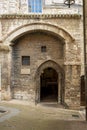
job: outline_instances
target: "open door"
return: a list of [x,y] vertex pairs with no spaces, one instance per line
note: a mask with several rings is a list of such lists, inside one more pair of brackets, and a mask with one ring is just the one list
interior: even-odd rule
[[56,101],[57,103],[58,97],[58,74],[57,73],[53,68],[49,67],[45,69],[44,68],[43,72],[40,77],[40,101],[47,102],[52,102]]

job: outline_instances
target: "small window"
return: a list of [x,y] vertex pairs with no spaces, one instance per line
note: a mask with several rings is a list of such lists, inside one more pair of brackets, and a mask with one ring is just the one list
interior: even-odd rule
[[22,56],[22,65],[30,65],[30,56]]
[[28,2],[29,12],[36,13],[41,13],[42,11],[42,0],[28,0]]
[[41,52],[46,52],[46,46],[41,46]]

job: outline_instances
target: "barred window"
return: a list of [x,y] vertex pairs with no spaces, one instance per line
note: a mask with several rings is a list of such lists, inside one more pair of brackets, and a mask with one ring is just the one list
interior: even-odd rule
[[30,65],[30,56],[22,56],[22,65]]
[[42,11],[42,0],[28,0],[29,12],[36,13],[41,13]]
[[46,51],[46,46],[41,46],[41,52],[46,52],[47,50]]

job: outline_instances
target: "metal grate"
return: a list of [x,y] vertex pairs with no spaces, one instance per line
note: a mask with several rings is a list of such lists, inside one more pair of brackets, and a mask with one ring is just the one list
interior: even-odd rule
[[22,65],[30,65],[30,56],[22,56]]

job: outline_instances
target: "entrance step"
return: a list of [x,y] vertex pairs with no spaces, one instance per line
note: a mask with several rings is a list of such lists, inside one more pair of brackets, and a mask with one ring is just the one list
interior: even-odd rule
[[65,108],[64,105],[60,104],[59,104],[56,102],[44,102],[40,103],[41,106],[48,107],[61,108]]

